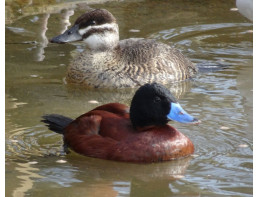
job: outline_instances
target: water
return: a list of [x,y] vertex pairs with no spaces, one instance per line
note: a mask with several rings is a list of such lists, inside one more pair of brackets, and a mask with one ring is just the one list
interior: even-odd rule
[[253,89],[252,85],[253,59],[252,24],[237,12],[230,11],[235,5],[235,1],[158,1],[111,2],[89,5],[94,8],[105,8],[112,12],[118,21],[120,29],[120,38],[137,37],[153,38],[178,48],[194,62],[203,65],[214,64],[223,65],[224,69],[213,72],[198,74],[193,81],[179,83],[171,88],[184,108],[203,122],[199,126],[185,125],[171,122],[172,124],[192,140],[196,148],[194,156],[177,161],[143,165],[116,162],[84,157],[73,153],[66,156],[59,155],[62,148],[62,137],[48,130],[40,121],[43,114],[50,113],[59,113],[73,118],[101,104],[118,101],[128,105],[135,90],[106,91],[85,89],[66,85],[63,80],[67,66],[75,51],[80,51],[84,47],[79,43],[61,45],[49,44],[47,40],[61,32],[69,22],[63,18],[70,18],[71,23],[88,8],[83,2],[78,8],[75,3],[66,1],[42,3],[37,1],[27,5],[13,1],[7,3],[6,10],[6,140],[6,196],[155,196],[252,196],[253,156],[252,125],[253,103],[252,99]]

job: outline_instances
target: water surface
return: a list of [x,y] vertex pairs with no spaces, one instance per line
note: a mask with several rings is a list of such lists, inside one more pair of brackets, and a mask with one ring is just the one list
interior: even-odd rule
[[[253,155],[252,124],[253,103],[252,98],[253,90],[252,83],[253,59],[252,24],[237,12],[230,11],[235,5],[235,1],[205,1],[199,0],[191,1],[150,1],[118,2],[110,2],[88,5],[82,2],[78,5],[71,1],[49,1],[48,4],[37,1],[31,4],[15,1],[8,2],[6,8],[6,157],[6,196],[154,196],[252,196]],[[59,113],[73,118],[101,104],[118,101],[128,105],[135,90],[88,90],[78,87],[72,87],[65,84],[63,79],[68,65],[75,52],[83,50],[83,45],[79,43],[60,45],[48,43],[48,39],[60,33],[79,16],[86,11],[89,7],[96,8],[105,8],[112,12],[118,21],[120,29],[120,38],[138,37],[153,38],[177,48],[194,62],[203,65],[214,64],[223,65],[224,69],[213,72],[199,74],[191,81],[179,83],[170,87],[186,111],[203,121],[199,126],[185,125],[172,122],[174,126],[192,140],[196,148],[194,156],[177,161],[143,165],[116,162],[84,157],[73,153],[66,156],[59,155],[62,149],[62,137],[50,131],[40,122],[42,114],[51,113]],[[88,102],[93,100],[99,103]]]

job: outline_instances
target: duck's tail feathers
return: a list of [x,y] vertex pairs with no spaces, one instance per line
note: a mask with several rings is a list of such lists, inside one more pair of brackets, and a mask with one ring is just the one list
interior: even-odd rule
[[56,114],[47,114],[42,116],[43,119],[40,121],[45,122],[49,129],[59,134],[64,134],[64,131],[65,127],[73,121],[73,119],[60,115]]

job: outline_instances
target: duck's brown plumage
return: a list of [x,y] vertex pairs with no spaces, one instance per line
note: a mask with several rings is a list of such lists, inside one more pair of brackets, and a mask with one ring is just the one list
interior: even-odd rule
[[160,84],[154,83],[141,86],[136,92],[132,99],[130,107],[119,103],[111,103],[100,106],[80,116],[74,120],[61,115],[53,114],[43,116],[43,122],[47,124],[50,130],[63,135],[65,145],[81,155],[103,159],[130,162],[154,162],[170,160],[188,156],[194,152],[194,147],[191,141],[184,135],[168,124],[168,120],[174,120],[179,122],[196,124],[200,122],[185,111],[170,92],[170,91]]
[[120,42],[117,48],[105,51],[94,52],[87,50],[79,55],[76,59],[73,60],[68,69],[67,76],[67,81],[74,83],[80,83],[92,87],[109,87],[114,88],[137,87],[146,83],[150,83],[155,81],[162,84],[166,84],[185,80],[193,76],[197,71],[196,67],[191,61],[184,57],[182,53],[175,49],[165,44],[149,39],[128,39]]
[[91,87],[114,88],[137,87],[146,83],[157,82],[163,84],[167,84],[185,80],[192,77],[197,71],[196,66],[178,50],[168,45],[150,39],[132,38],[124,40],[119,40],[119,32],[118,25],[114,16],[108,11],[104,9],[95,9],[80,16],[72,27],[62,34],[51,39],[51,42],[58,43],[63,43],[81,40],[85,41],[86,49],[74,59],[69,66],[66,79],[70,83],[75,83],[85,85]]
[[169,125],[149,127],[140,131],[133,128],[129,118],[128,107],[118,103],[113,103],[111,104],[103,105],[79,117],[66,127],[64,135],[64,140],[72,150],[80,154],[92,157],[105,159],[129,162],[150,162],[165,161],[187,156],[194,152],[194,147],[191,141],[185,136],[174,128]]

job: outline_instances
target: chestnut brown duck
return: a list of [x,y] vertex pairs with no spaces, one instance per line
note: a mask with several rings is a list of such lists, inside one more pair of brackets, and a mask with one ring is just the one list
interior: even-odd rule
[[97,107],[73,120],[73,119],[60,115],[54,114],[44,115],[42,121],[47,124],[50,130],[63,135],[65,147],[68,147],[78,153],[89,157],[93,157],[102,159],[129,162],[155,162],[172,160],[188,156],[194,153],[194,146],[190,139],[167,123],[171,120],[183,123],[199,124],[198,120],[187,113],[180,105],[168,89],[160,84],[154,83],[141,86],[136,92],[132,99],[130,108],[124,104],[116,103],[110,103]]

